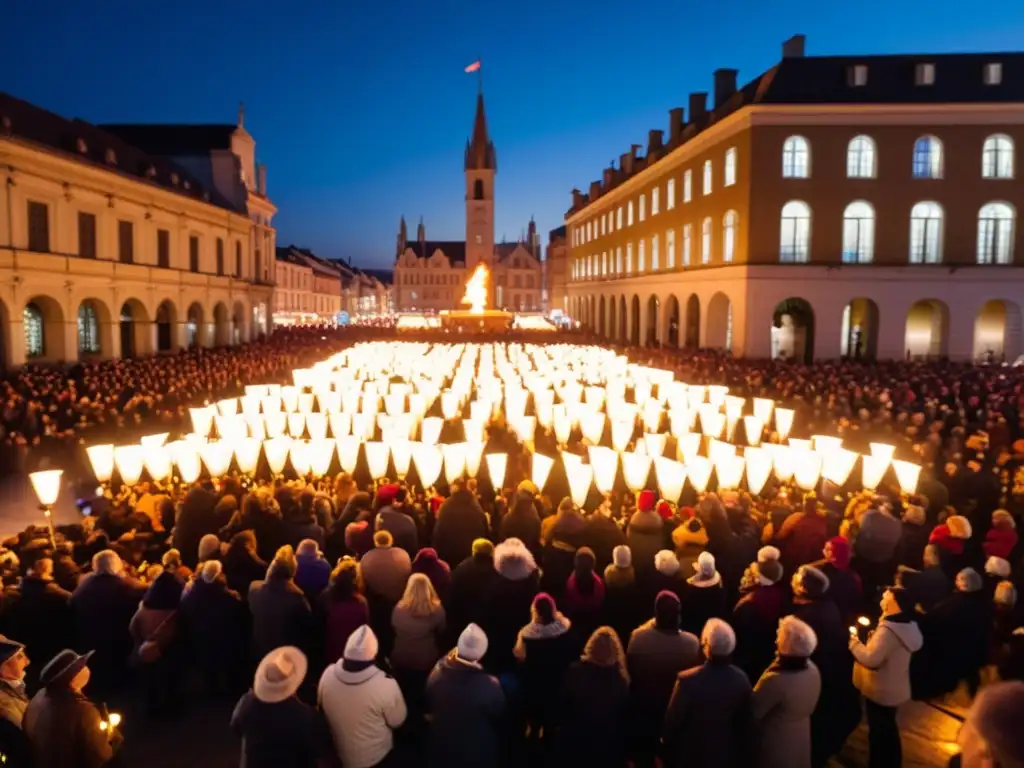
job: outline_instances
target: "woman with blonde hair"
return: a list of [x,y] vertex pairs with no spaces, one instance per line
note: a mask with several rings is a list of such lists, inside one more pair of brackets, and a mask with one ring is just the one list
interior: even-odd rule
[[562,722],[556,738],[556,753],[562,764],[574,764],[605,768],[624,768],[629,763],[625,724],[629,719],[629,680],[623,648],[617,634],[611,627],[603,626],[595,630],[587,642],[581,658],[570,666],[563,688],[560,708]]
[[427,677],[442,653],[440,642],[446,627],[446,613],[430,580],[424,573],[410,575],[403,595],[391,613],[395,639],[390,659],[395,668],[396,677],[412,712],[422,711],[422,697]]

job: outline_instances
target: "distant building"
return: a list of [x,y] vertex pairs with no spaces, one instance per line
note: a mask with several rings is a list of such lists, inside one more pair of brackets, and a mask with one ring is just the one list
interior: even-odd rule
[[277,210],[267,195],[265,168],[255,163],[255,141],[245,128],[242,109],[235,124],[193,125],[97,125],[65,118],[0,92],[0,284],[0,368],[16,367],[28,361],[65,362],[145,354],[188,347],[236,344],[268,332],[274,274],[271,265],[275,234],[271,221]]
[[274,299],[274,325],[312,324],[334,322],[343,308],[343,273],[336,263],[317,257],[309,250],[290,246],[277,249],[276,258],[277,284]]
[[436,311],[460,308],[466,282],[478,264],[484,263],[490,271],[490,306],[511,310],[540,311],[542,286],[540,243],[532,219],[524,242],[494,244],[494,188],[497,169],[495,148],[488,135],[483,96],[482,91],[478,94],[472,138],[467,142],[464,159],[466,222],[466,239],[462,241],[428,241],[422,219],[418,226],[415,240],[408,240],[405,218],[401,219],[398,233],[394,277],[395,311]]
[[678,347],[723,348],[747,357],[833,358],[1016,357],[1024,351],[1021,310],[1024,297],[1024,260],[1016,218],[1024,202],[1024,189],[1016,178],[1016,146],[1024,141],[1024,53],[805,57],[803,35],[785,42],[780,62],[738,89],[736,69],[716,70],[711,109],[705,93],[690,94],[686,119],[682,106],[669,110],[668,132],[650,130],[645,156],[636,144],[583,193],[576,189],[566,219],[570,252],[569,308],[573,317],[610,338]]
[[566,238],[566,229],[564,225],[550,231],[546,255],[544,262],[545,311],[549,312],[556,311],[567,312],[568,302],[568,295],[567,290],[570,266],[569,255],[569,250]]

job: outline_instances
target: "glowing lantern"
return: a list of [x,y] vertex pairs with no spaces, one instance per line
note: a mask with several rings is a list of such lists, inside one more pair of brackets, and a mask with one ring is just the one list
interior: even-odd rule
[[364,444],[364,448],[368,467],[371,477],[376,480],[386,476],[387,472],[390,453],[390,449],[388,445],[382,442],[369,441]]
[[623,452],[622,459],[623,475],[627,486],[632,492],[637,493],[646,487],[652,461],[651,457],[637,452]]
[[352,415],[352,434],[365,440],[372,440],[375,430],[375,413],[368,413],[363,412]]
[[287,414],[279,411],[277,412],[263,413],[263,419],[266,433],[269,438],[276,438],[285,435],[287,424]]
[[246,385],[244,390],[246,397],[251,397],[260,398],[269,395],[269,387],[266,385]]
[[144,464],[148,473],[153,480],[158,482],[163,481],[170,477],[172,473],[172,465],[169,452],[165,446],[151,444],[142,446]]
[[185,483],[192,483],[198,478],[201,472],[201,462],[199,452],[199,444],[188,440],[174,442],[169,449],[173,460],[177,467],[178,473]]
[[591,444],[588,448],[589,461],[594,470],[594,484],[602,494],[610,493],[613,489],[618,470],[619,454],[610,448]]
[[308,440],[307,449],[307,455],[311,472],[314,477],[319,478],[324,476],[329,471],[333,458],[336,446],[335,440],[323,438]]
[[308,413],[305,417],[305,426],[311,440],[322,440],[326,438],[327,430],[327,415],[323,413]]
[[459,410],[459,401],[457,395],[449,390],[441,392],[441,403],[442,415],[445,420],[450,420],[455,418]]
[[492,487],[497,490],[502,489],[507,467],[507,454],[496,453],[492,453],[485,456],[488,472]]
[[42,506],[49,507],[56,503],[60,490],[60,486],[63,470],[56,469],[30,473],[29,478],[37,498]]
[[812,442],[809,440],[794,438],[790,438],[788,441],[788,445],[795,450],[800,451],[812,451]]
[[346,435],[335,438],[339,460],[342,470],[347,473],[352,474],[355,470],[358,462],[359,448],[361,444],[361,437],[354,435]]
[[247,428],[247,435],[262,441],[266,436],[266,428],[263,415],[258,413],[247,413],[242,416]]
[[695,490],[700,494],[705,492],[714,466],[710,460],[704,457],[697,456],[690,462],[686,464],[687,476]]
[[298,410],[299,392],[297,388],[293,386],[282,386],[280,394],[284,411],[288,413],[293,413]]
[[263,414],[275,413],[282,412],[282,403],[279,395],[269,395],[260,399]]
[[189,409],[193,432],[203,437],[208,437],[212,428],[215,409],[211,407],[199,407]]
[[412,454],[412,443],[407,439],[388,442],[391,450],[391,455],[395,468],[397,477],[402,480],[408,475]]
[[478,473],[485,445],[483,441],[467,441],[463,444],[465,447],[465,459],[466,473],[470,478],[475,478]]
[[342,406],[343,412],[350,414],[360,413],[361,393],[358,389],[351,389],[342,392]]
[[226,399],[223,399],[217,402],[217,409],[222,416],[231,416],[238,413],[238,407],[239,403],[237,398],[230,398]]
[[305,414],[296,412],[292,412],[287,414],[288,431],[289,435],[297,439],[301,438],[305,430]]
[[813,449],[823,455],[826,455],[834,451],[842,450],[842,438],[820,435],[812,435],[812,441]]
[[780,440],[786,440],[792,428],[795,413],[792,409],[780,408],[776,408],[774,412],[775,416],[775,430],[778,434]]
[[708,393],[708,403],[718,408],[723,404],[728,393],[728,388],[720,385],[713,385],[707,387]]
[[249,395],[245,395],[239,399],[242,415],[249,416],[259,414],[260,410],[260,402],[259,398]]
[[440,475],[443,463],[443,456],[440,449],[435,445],[420,443],[413,446],[413,459],[420,482],[425,489],[433,485]]
[[677,454],[684,464],[688,466],[698,457],[702,440],[702,436],[698,433],[687,433],[677,437]]
[[157,446],[155,447],[163,446],[166,442],[168,437],[168,433],[158,433],[160,434],[155,434],[144,436],[140,438],[140,445],[145,448],[151,446]]
[[405,394],[392,393],[385,397],[385,407],[386,411],[389,415],[394,416],[403,413],[405,410]]
[[217,415],[214,419],[218,436],[222,439],[240,439],[248,436],[248,426],[243,416],[236,415],[226,416]]
[[584,392],[585,396],[585,402],[595,410],[600,411],[604,405],[606,394],[605,388],[598,386],[590,386],[585,388]]
[[858,454],[849,450],[838,448],[824,454],[823,461],[822,476],[839,487],[843,486],[849,477],[858,458]]
[[255,438],[245,438],[234,441],[233,446],[235,459],[240,469],[244,474],[251,475],[255,473],[262,448],[262,442]]
[[762,425],[769,424],[774,407],[774,401],[766,398],[753,398],[753,415],[761,421]]
[[644,402],[643,411],[643,421],[645,428],[648,432],[657,432],[660,427],[662,412],[661,404],[656,400],[650,399]]
[[584,438],[594,445],[598,445],[602,437],[606,420],[605,414],[601,412],[593,411],[587,413],[581,418],[580,423],[581,432]]
[[871,455],[886,460],[886,465],[893,460],[895,452],[895,447],[890,445],[879,443],[870,443],[870,449]]
[[532,457],[532,467],[531,478],[539,493],[542,491],[547,480],[554,463],[552,459],[542,454],[534,453]]
[[331,412],[328,416],[328,420],[330,427],[332,436],[336,439],[350,434],[351,426],[351,418],[349,414],[342,412]]
[[340,413],[342,409],[341,404],[341,393],[336,391],[324,391],[317,393],[317,399],[321,413],[330,414]]
[[582,508],[586,501],[593,477],[593,467],[579,462],[569,462],[565,467],[571,495],[573,501],[577,506]]
[[757,415],[752,416],[748,415],[743,418],[747,444],[753,446],[758,446],[761,441],[765,422]]
[[720,458],[736,456],[736,446],[730,443],[724,442],[713,438],[709,440],[708,451],[708,457],[714,465]]
[[916,492],[919,480],[921,470],[921,466],[908,462],[894,459],[891,463],[894,470],[901,489],[905,494],[912,494]]
[[687,474],[685,466],[681,463],[664,457],[658,457],[654,459],[655,473],[660,495],[665,499],[674,504],[678,503],[684,486]]
[[794,464],[794,479],[798,487],[806,491],[811,491],[817,486],[821,471],[822,465],[821,455],[815,452],[806,450],[793,450]]
[[86,449],[88,458],[95,476],[98,482],[103,483],[108,482],[113,474],[114,466],[114,449],[113,445],[107,444],[91,446]]
[[635,426],[635,422],[631,419],[630,420],[620,419],[613,419],[611,422],[611,439],[613,448],[617,451],[624,452],[632,438]]
[[444,422],[440,417],[429,417],[423,419],[420,426],[420,437],[422,442],[429,445],[436,445],[439,439]]
[[645,433],[643,436],[644,445],[646,446],[646,451],[652,458],[663,457],[667,438],[666,434],[659,434]]
[[470,442],[484,442],[486,435],[484,422],[472,419],[463,419],[464,440]]
[[141,476],[144,464],[142,447],[138,444],[128,446],[119,446],[114,449],[114,460],[123,483],[129,486],[135,485]]
[[201,445],[198,450],[211,477],[220,477],[228,472],[233,454],[232,444],[226,440],[218,440]]
[[871,490],[875,490],[881,482],[890,464],[890,460],[886,456],[868,455],[861,456],[862,464],[862,484],[865,489]]
[[450,485],[464,474],[466,469],[466,449],[464,443],[455,443],[453,444],[446,444],[441,446],[444,459],[444,469],[446,482]]
[[556,405],[553,411],[554,419],[554,428],[556,439],[560,445],[565,446],[568,442],[571,432],[571,424],[566,407],[563,405]]
[[721,438],[726,425],[726,420],[725,415],[719,412],[715,411],[710,407],[704,406],[699,413],[701,432],[706,436],[717,438]]
[[772,471],[773,463],[771,454],[766,450],[758,448],[747,448],[744,453],[746,464],[746,474],[747,488],[752,495],[758,495],[763,489]]
[[773,469],[776,477],[780,482],[785,483],[789,481],[793,476],[795,469],[795,457],[793,449],[788,446],[770,444],[765,446],[765,449],[770,451],[773,462]]

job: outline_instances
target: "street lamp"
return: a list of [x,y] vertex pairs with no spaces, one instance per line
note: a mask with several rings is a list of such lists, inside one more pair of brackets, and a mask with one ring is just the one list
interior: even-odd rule
[[54,525],[52,519],[52,505],[56,503],[60,490],[60,486],[63,470],[55,470],[41,471],[30,473],[29,477],[34,490],[47,521],[51,545],[56,548]]

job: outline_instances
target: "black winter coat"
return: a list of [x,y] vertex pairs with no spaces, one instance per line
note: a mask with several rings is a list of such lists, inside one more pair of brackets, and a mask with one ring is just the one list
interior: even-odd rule
[[595,555],[595,572],[601,574],[612,563],[613,551],[616,546],[626,545],[626,536],[615,521],[598,512],[587,517],[587,529],[585,536]]
[[532,601],[540,590],[538,573],[534,571],[525,576],[513,579],[500,574],[491,591],[486,607],[487,617],[483,626],[488,637],[488,651],[484,659],[484,663],[488,669],[498,673],[515,668],[515,660],[512,653],[520,629],[530,621]]
[[628,643],[632,631],[653,614],[653,603],[646,602],[646,597],[635,579],[635,574],[630,570],[630,579],[619,576],[614,568],[607,568],[605,572],[605,595],[603,613],[606,623],[615,630],[624,648]]
[[476,499],[469,491],[462,490],[453,494],[443,502],[439,509],[432,536],[432,544],[440,559],[451,565],[460,563],[472,553],[472,543],[476,538],[488,538],[489,530],[486,516]]
[[491,555],[473,555],[462,561],[452,572],[448,603],[446,607],[448,631],[450,635],[456,638],[470,622],[483,626],[488,616],[488,603],[499,578]]
[[252,641],[254,658],[260,660],[273,649],[284,646],[294,646],[308,652],[311,644],[313,628],[312,612],[309,604],[301,590],[291,580],[275,579],[253,582],[250,587],[248,604],[252,615]]
[[627,730],[624,726],[629,714],[629,690],[627,682],[616,667],[602,667],[586,661],[575,661],[567,672],[559,706],[562,717],[555,744],[556,765],[577,765],[592,768],[624,768],[628,763]]
[[[75,635],[73,616],[70,605],[71,593],[61,588],[54,581],[45,581],[35,576],[25,576],[18,586],[9,588],[4,594],[2,617],[3,634],[16,639],[30,649],[33,666],[39,671],[61,650],[74,645]],[[29,674],[32,679],[38,675],[32,675],[30,666]]]
[[521,631],[519,648],[526,658],[520,660],[521,675],[523,680],[528,714],[536,726],[542,724],[549,725],[562,714],[558,707],[558,699],[566,673],[571,663],[578,658],[580,649],[577,638],[569,629],[568,623],[557,620],[548,625],[529,624]]
[[91,667],[100,687],[112,683],[127,661],[133,645],[128,626],[146,591],[145,586],[133,580],[110,574],[93,573],[86,576],[72,594],[70,603],[74,616],[78,639],[77,646],[80,651],[95,650]]
[[224,574],[227,580],[228,587],[239,593],[243,601],[247,601],[250,585],[255,581],[264,579],[269,565],[255,553],[237,545],[230,547],[228,551],[221,559]]
[[509,538],[519,538],[536,557],[540,556],[541,546],[540,542],[541,520],[532,497],[522,493],[517,493],[514,506],[502,517],[499,528],[499,540],[503,541]]
[[680,629],[690,632],[699,638],[708,619],[713,618],[726,618],[728,614],[727,595],[725,589],[721,584],[709,587],[696,587],[688,583],[682,600],[681,621]]
[[258,700],[250,689],[238,702],[232,715],[230,724],[232,732],[242,740],[241,768],[315,768],[319,756],[327,752],[328,739],[326,723],[316,710],[293,696],[281,702],[271,704]]
[[183,595],[180,604],[180,614],[184,623],[184,629],[200,666],[207,670],[218,671],[236,663],[239,647],[247,636],[248,620],[244,605],[238,593],[230,589],[223,580],[208,582],[197,578]]
[[188,492],[178,512],[175,522],[172,539],[174,547],[179,550],[183,563],[191,569],[195,569],[198,561],[198,548],[201,538],[207,534],[216,534],[220,529],[216,512],[217,498],[213,493],[201,487],[195,487]]
[[483,670],[456,660],[453,653],[438,662],[428,679],[426,694],[432,717],[428,742],[428,765],[450,768],[474,768],[500,765],[500,737],[505,706],[505,696],[497,679]]

